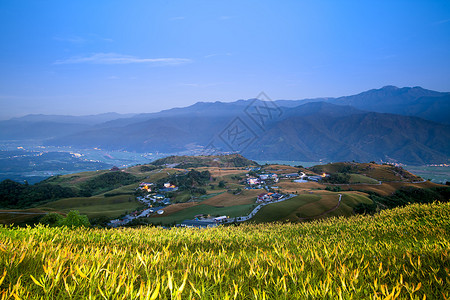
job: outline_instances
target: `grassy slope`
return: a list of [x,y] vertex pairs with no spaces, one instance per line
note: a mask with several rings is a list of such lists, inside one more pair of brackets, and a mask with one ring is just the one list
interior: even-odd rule
[[100,175],[110,172],[109,170],[104,170],[100,171],[90,171],[64,175],[52,177],[46,180],[49,183],[55,184],[59,184],[62,186],[66,187],[79,188],[80,184],[88,180]]
[[361,183],[366,184],[377,184],[380,183],[376,180],[372,178],[359,174],[350,174],[350,183],[353,184]]
[[128,195],[122,195],[110,197],[106,197],[99,195],[100,196],[86,197],[68,198],[49,203],[39,207],[40,209],[51,210],[68,213],[71,210],[78,210],[81,214],[85,214],[90,218],[94,217],[105,216],[110,218],[114,218],[118,217],[127,211],[130,212],[143,205],[135,200],[134,196]]
[[39,299],[48,297],[55,298],[94,299],[115,298],[135,299],[150,297],[153,293],[157,299],[176,299],[178,290],[182,299],[255,299],[351,299],[386,299],[391,293],[402,299],[442,299],[450,298],[450,222],[450,203],[444,204],[416,205],[385,211],[378,215],[334,219],[296,224],[269,224],[232,226],[202,230],[194,229],[172,229],[150,228],[110,230],[86,229],[71,230],[62,228],[0,228],[0,283],[0,291],[7,298]]
[[387,181],[420,181],[421,178],[405,170],[404,170],[403,174],[399,174],[394,166],[390,165],[383,165],[368,163],[355,163],[341,162],[337,163],[333,163],[324,165],[319,165],[312,167],[320,172],[333,173],[342,172],[343,168],[347,167],[351,168],[348,172],[364,175],[368,177],[372,178],[376,180]]
[[282,202],[271,204],[264,206],[255,216],[251,221],[258,222],[264,222],[285,221],[293,211],[297,211],[303,206],[312,203],[320,201],[321,196],[317,195],[301,195],[296,197],[286,200]]
[[212,197],[202,202],[202,204],[212,205],[218,207],[227,207],[236,205],[251,204],[255,203],[258,194],[264,192],[264,190],[243,190],[240,194],[236,195],[231,194],[226,192]]
[[232,217],[236,217],[244,215],[250,213],[254,206],[254,204],[247,204],[239,205],[224,207],[217,207],[203,204],[199,204],[194,206],[190,206],[180,211],[174,213],[167,216],[162,215],[148,218],[147,220],[153,223],[158,224],[171,224],[174,222],[179,223],[187,219],[193,219],[195,215],[201,214],[220,215],[224,215]]
[[[345,192],[337,193],[322,191],[311,194],[303,194],[282,202],[266,205],[257,213],[252,221],[258,222],[289,221],[293,221],[293,222],[333,216],[349,216],[353,215],[353,208],[359,203],[373,203],[364,193],[354,192]],[[339,193],[343,195],[340,205],[338,206]],[[330,211],[335,208],[335,210]]]

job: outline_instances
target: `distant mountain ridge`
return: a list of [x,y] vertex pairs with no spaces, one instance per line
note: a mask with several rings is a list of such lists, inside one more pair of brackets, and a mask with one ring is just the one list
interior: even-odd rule
[[[449,161],[450,153],[450,105],[450,93],[435,92],[418,87],[410,87],[400,88],[392,86],[386,86],[380,89],[374,89],[355,95],[336,98],[324,98],[297,100],[280,100],[265,102],[257,99],[241,100],[233,102],[198,102],[187,107],[170,109],[155,113],[144,113],[131,116],[122,115],[115,120],[113,115],[104,116],[108,121],[87,123],[86,119],[74,119],[69,116],[50,116],[46,119],[51,121],[46,134],[39,135],[40,121],[45,122],[46,116],[29,116],[13,120],[0,122],[0,138],[35,136],[46,139],[45,144],[58,146],[93,147],[115,150],[125,150],[143,152],[159,152],[173,153],[204,148],[213,141],[218,149],[227,152],[242,150],[242,154],[252,159],[312,161],[325,160],[331,161],[354,160],[363,161],[376,160],[405,162],[411,164],[444,163]],[[231,149],[223,139],[225,131],[232,125],[233,119],[242,122],[253,136],[251,145],[237,149]],[[255,126],[255,119],[264,115],[270,117],[265,121],[264,126]],[[258,116],[251,115],[248,109],[257,107],[262,111]],[[15,125],[11,131],[4,122]],[[70,123],[71,120],[78,120],[78,123]],[[58,125],[57,121],[65,122]],[[23,135],[23,130],[29,133]],[[51,130],[52,126],[58,129]]]
[[11,121],[39,122],[52,122],[56,123],[77,124],[82,124],[91,125],[98,124],[113,120],[124,118],[134,117],[137,114],[121,114],[113,112],[108,112],[110,113],[105,113],[93,115],[74,116],[70,115],[53,115],[35,114],[31,114],[20,117],[12,118]]
[[32,114],[26,115],[22,117],[13,118],[9,120],[0,121],[0,140],[42,139],[45,139],[69,135],[72,134],[90,129],[92,126],[113,120],[118,120],[135,116],[136,114],[103,113],[103,114],[79,116],[63,115],[54,115]]
[[359,109],[370,111],[420,117],[429,120],[442,123],[450,124],[450,93],[445,93],[428,90],[420,87],[408,87],[400,88],[393,86],[386,86],[382,88],[370,90],[356,95],[330,99],[329,103],[341,105],[349,105]]

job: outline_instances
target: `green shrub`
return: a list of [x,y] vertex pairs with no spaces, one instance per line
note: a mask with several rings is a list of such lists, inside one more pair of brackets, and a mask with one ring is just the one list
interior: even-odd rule
[[49,213],[42,217],[39,222],[43,224],[48,225],[52,227],[57,226],[59,226],[64,218],[64,217],[57,213]]
[[78,211],[74,210],[76,211],[70,211],[65,218],[62,219],[59,224],[60,226],[75,227],[81,227],[81,226],[85,227],[89,227],[90,223],[88,217],[85,215],[80,215]]

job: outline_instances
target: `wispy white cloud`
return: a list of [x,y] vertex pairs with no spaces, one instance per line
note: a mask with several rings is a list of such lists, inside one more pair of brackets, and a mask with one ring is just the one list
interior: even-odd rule
[[198,87],[201,85],[197,83],[180,83],[180,86],[194,87]]
[[233,16],[221,16],[220,15],[219,20],[227,20],[232,19],[235,17]]
[[74,35],[68,36],[57,36],[53,37],[54,40],[62,42],[66,42],[74,44],[83,44],[93,42],[113,42],[114,40],[110,38],[108,38],[102,37],[96,34],[90,34],[86,37],[82,37]]
[[173,17],[169,18],[170,21],[183,20],[186,18],[183,16],[175,16],[177,17]]
[[229,82],[214,82],[210,83],[181,83],[177,84],[180,86],[189,87],[194,87],[203,88],[215,86],[229,84]]
[[445,20],[440,20],[433,23],[434,25],[438,25],[443,24],[450,22],[450,19],[443,19]]
[[85,63],[96,64],[145,64],[168,65],[178,65],[192,62],[192,59],[182,58],[141,58],[133,56],[114,53],[97,53],[87,56],[80,56],[72,57],[65,59],[55,61],[54,64],[81,64]]
[[67,42],[75,44],[82,44],[87,42],[87,40],[81,37],[77,36],[68,36],[66,37],[56,36],[52,39],[63,42]]
[[233,54],[229,53],[214,53],[212,54],[206,55],[203,57],[208,58],[209,58],[217,56],[230,56]]

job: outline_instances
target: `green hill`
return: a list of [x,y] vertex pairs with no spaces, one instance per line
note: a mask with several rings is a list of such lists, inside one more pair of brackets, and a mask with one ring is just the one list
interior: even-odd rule
[[171,156],[154,161],[152,164],[156,166],[169,165],[173,165],[178,168],[189,169],[187,168],[208,167],[226,167],[228,168],[254,166],[259,164],[246,158],[239,154],[230,154],[228,155],[219,155],[197,156]]
[[[378,183],[375,181],[403,181],[403,182],[420,181],[423,179],[400,167],[387,164],[366,163],[344,162],[337,162],[323,165],[318,165],[308,168],[312,171],[320,174],[324,172],[327,173],[337,173],[356,174],[363,175],[370,178],[365,178],[358,176],[352,176],[351,183]],[[374,178],[375,182],[370,180]]]
[[167,229],[152,227],[119,230],[52,228],[45,227],[25,228],[0,227],[0,292],[5,299],[66,299],[289,299],[448,299],[450,295],[450,224],[450,203],[435,204],[415,205],[384,211],[373,216],[359,216],[347,218],[335,218],[305,223],[249,224],[200,230],[179,228]]

